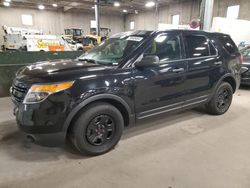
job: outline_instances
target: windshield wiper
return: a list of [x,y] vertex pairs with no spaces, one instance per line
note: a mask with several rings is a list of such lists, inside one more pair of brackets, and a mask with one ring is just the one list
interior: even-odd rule
[[90,63],[97,64],[97,62],[93,59],[88,59],[84,58],[86,59],[77,59],[80,61],[85,61]]

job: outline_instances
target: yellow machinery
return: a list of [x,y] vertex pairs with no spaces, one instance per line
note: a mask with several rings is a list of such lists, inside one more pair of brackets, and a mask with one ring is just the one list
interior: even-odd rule
[[100,44],[101,42],[101,37],[96,35],[96,34],[83,35],[83,31],[84,30],[75,28],[71,28],[69,29],[65,29],[65,37],[69,37],[73,39],[72,40],[76,41],[76,43],[81,43],[83,45],[84,51],[87,51],[91,49],[95,46]]

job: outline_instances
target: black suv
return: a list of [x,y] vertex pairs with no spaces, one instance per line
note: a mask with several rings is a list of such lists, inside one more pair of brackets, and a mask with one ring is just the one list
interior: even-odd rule
[[16,107],[14,111],[18,125],[28,136],[38,143],[46,145],[55,146],[64,143],[68,136],[77,149],[82,153],[93,155],[103,154],[113,148],[119,142],[124,127],[133,125],[139,120],[164,113],[192,108],[201,105],[205,105],[209,113],[216,115],[224,114],[230,107],[233,95],[240,83],[241,58],[238,49],[228,34],[210,33],[199,31],[177,30],[169,30],[167,31],[144,31],[128,32],[117,34],[75,60],[58,60],[33,64],[19,70],[11,88],[11,95]]

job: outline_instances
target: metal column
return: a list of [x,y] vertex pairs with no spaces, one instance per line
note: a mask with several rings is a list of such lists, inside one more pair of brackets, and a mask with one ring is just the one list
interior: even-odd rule
[[202,29],[205,30],[209,31],[210,30],[212,26],[213,10],[214,4],[214,0],[202,0],[201,7],[201,17]]
[[101,0],[95,0],[95,12],[96,26],[96,31],[98,36],[100,36],[100,14],[99,5],[100,7],[99,2]]

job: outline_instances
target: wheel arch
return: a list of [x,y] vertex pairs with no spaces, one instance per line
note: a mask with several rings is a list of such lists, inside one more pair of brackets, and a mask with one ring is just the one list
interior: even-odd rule
[[237,86],[236,80],[232,77],[234,76],[228,75],[222,79],[222,82],[226,82],[228,83],[232,86],[233,92],[234,93],[235,93]]
[[65,137],[72,123],[77,116],[86,106],[96,102],[106,102],[116,107],[121,113],[124,119],[124,125],[127,126],[134,123],[134,118],[132,111],[130,107],[121,97],[111,94],[100,94],[91,97],[85,100],[79,104],[71,111],[66,120],[63,126],[63,132],[65,133]]
[[230,84],[232,87],[234,94],[237,88],[237,82],[233,75],[229,73],[225,75],[217,82],[217,83],[214,88],[214,93],[216,90],[222,82],[226,82]]

